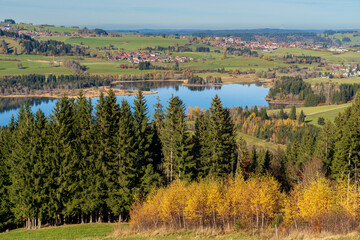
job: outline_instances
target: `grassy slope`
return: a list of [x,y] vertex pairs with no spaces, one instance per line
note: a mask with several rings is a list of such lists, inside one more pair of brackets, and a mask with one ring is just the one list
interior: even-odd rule
[[[297,108],[297,114],[299,114],[303,109],[303,111],[306,116],[306,121],[315,125],[317,125],[317,121],[319,117],[323,117],[327,120],[334,121],[340,112],[343,112],[347,107],[351,106],[351,102],[346,104],[336,105],[326,105],[313,107],[309,107]],[[269,114],[278,112],[280,110],[269,110],[268,113]],[[286,108],[288,109],[284,109],[285,112],[290,113],[290,108]]]
[[[62,33],[67,33],[76,32],[80,29],[77,28],[65,27],[54,26],[56,27],[45,27],[40,29],[40,30],[45,31],[55,32]],[[25,24],[10,24],[10,26],[15,27],[23,27],[23,30],[26,30],[33,31],[34,29],[39,30],[39,26],[35,25]],[[6,26],[9,24],[1,23],[0,22],[0,26]]]
[[285,149],[285,147],[284,145],[276,144],[260,139],[240,132],[237,132],[238,136],[243,138],[247,143],[247,144],[249,147],[255,145],[255,147],[260,148],[262,148],[270,150],[275,150],[279,147]]
[[349,84],[360,83],[360,78],[358,77],[352,77],[350,78],[335,78],[331,79],[323,78],[315,78],[305,79],[304,81],[312,84],[313,85],[319,84],[322,83],[326,83],[330,82],[339,84],[344,83]]
[[[20,61],[23,65],[23,69],[17,69],[17,61],[0,61],[0,76],[9,75],[36,74],[43,74],[47,75],[51,74],[62,75],[71,74],[71,71],[61,66],[57,65],[51,66],[49,62],[54,60],[55,61],[60,61],[64,59],[71,59],[78,60],[78,57],[55,57],[31,55],[0,55],[0,59],[4,60],[9,59],[16,59]],[[152,70],[146,71],[141,71],[137,69],[120,69],[119,67],[121,63],[127,63],[129,62],[113,61],[108,61],[95,58],[84,58],[79,61],[88,67],[88,72],[91,74],[136,74],[143,73],[152,72]]]
[[334,54],[330,52],[324,51],[319,51],[303,49],[293,48],[281,48],[283,49],[278,49],[271,52],[270,54],[273,55],[284,56],[282,55],[291,54],[300,55],[317,56],[326,59],[327,63],[334,64],[342,62],[347,63],[353,62],[357,62],[357,64],[360,60],[360,53],[354,52],[349,52],[341,54]]
[[151,46],[158,46],[167,47],[176,44],[183,45],[187,43],[187,39],[179,39],[163,38],[158,36],[144,37],[133,35],[124,35],[121,37],[96,37],[74,38],[65,39],[65,43],[77,44],[81,44],[88,46],[92,48],[101,47],[109,47],[110,44],[119,49],[123,48],[132,51],[136,51],[140,48]]
[[344,37],[349,37],[351,41],[352,42],[342,42],[342,45],[347,46],[360,45],[360,35],[356,35],[356,33],[354,37],[354,33],[336,33],[336,34],[328,36],[330,38],[336,40],[334,39],[339,39],[341,42]]

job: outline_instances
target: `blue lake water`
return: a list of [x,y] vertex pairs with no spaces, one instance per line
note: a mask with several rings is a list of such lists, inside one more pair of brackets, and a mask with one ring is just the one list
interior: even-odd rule
[[[168,104],[168,100],[172,95],[177,96],[183,101],[187,108],[190,106],[194,107],[196,106],[207,109],[210,107],[212,99],[216,94],[220,97],[224,107],[253,106],[267,106],[268,104],[264,98],[267,94],[269,89],[261,86],[257,86],[254,84],[249,85],[233,84],[228,84],[217,88],[213,87],[189,87],[176,84],[173,86],[152,86],[142,87],[142,90],[150,90],[157,91],[157,94],[149,95],[145,95],[149,111],[149,115],[153,116],[153,105],[155,105],[158,97],[160,98],[161,103],[165,108]],[[35,112],[40,109],[48,116],[51,114],[57,100],[55,99],[22,99],[18,98],[13,100],[5,99],[0,99],[0,125],[3,126],[8,124],[12,115],[17,116],[20,105],[30,101],[32,111]],[[131,106],[136,96],[116,96],[118,103],[120,103],[122,99],[128,100]],[[138,89],[139,86],[132,84],[127,86],[120,86],[121,89]],[[96,104],[98,100],[98,97],[92,99],[92,103]]]

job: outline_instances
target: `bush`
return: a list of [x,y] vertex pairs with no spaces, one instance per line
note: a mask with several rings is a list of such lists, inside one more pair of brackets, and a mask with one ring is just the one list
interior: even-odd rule
[[323,117],[319,117],[318,120],[318,124],[320,125],[324,125],[325,123],[325,119]]

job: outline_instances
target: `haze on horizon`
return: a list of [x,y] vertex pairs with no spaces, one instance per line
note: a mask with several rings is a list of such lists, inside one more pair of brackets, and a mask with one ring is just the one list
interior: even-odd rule
[[89,0],[65,0],[59,1],[37,0],[0,0],[0,12],[1,20],[11,18],[17,21],[38,24],[50,24],[70,26],[78,26],[101,27],[105,29],[139,29],[143,28],[162,29],[241,29],[264,28],[301,29],[360,29],[358,13],[360,9],[360,0],[254,0],[250,1],[244,0],[184,0],[180,1],[168,0],[147,1],[143,0],[105,0],[101,1]]

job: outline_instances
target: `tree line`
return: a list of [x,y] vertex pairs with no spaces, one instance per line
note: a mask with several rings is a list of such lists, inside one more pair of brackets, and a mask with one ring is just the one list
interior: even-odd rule
[[85,48],[81,46],[73,46],[60,41],[53,40],[39,41],[27,35],[23,34],[19,34],[16,32],[8,31],[4,31],[0,30],[0,36],[4,36],[18,40],[19,44],[22,48],[21,50],[21,54],[31,54],[51,56],[87,56],[88,54]]
[[34,90],[42,90],[63,89],[81,89],[85,88],[94,87],[109,86],[113,79],[111,75],[107,76],[98,76],[96,75],[92,76],[88,75],[83,76],[77,75],[49,75],[47,76],[43,75],[32,74],[28,75],[8,76],[0,77],[0,95],[10,95],[14,94],[19,95],[25,95],[29,93]]
[[275,226],[280,229],[279,233],[286,237],[293,230],[309,230],[317,232],[326,231],[334,233],[347,233],[355,230],[358,226],[360,203],[358,154],[360,150],[359,141],[360,137],[358,129],[360,112],[360,102],[357,98],[355,103],[344,112],[340,114],[334,124],[328,121],[317,136],[307,131],[300,142],[296,140],[287,147],[286,152],[279,149],[271,153],[265,152],[261,161],[256,160],[258,153],[252,149],[250,153],[238,143],[239,167],[235,175],[222,178],[207,177],[190,183],[184,182],[174,182],[167,186],[158,188],[144,199],[135,201],[130,213],[131,221],[131,227],[136,230],[152,230],[161,227],[172,230],[183,229],[191,230],[204,228],[217,230],[232,229],[268,229]]
[[46,223],[53,225],[68,223],[114,221],[122,221],[128,219],[128,213],[132,204],[133,197],[146,195],[156,186],[163,186],[175,180],[190,181],[201,176],[225,176],[236,170],[234,127],[227,109],[223,108],[220,99],[216,96],[213,100],[210,108],[197,123],[197,129],[193,135],[189,135],[186,122],[185,107],[182,101],[177,97],[170,98],[168,107],[164,110],[159,102],[155,107],[155,115],[150,123],[146,101],[140,91],[137,96],[132,107],[125,99],[119,105],[112,90],[107,96],[101,95],[94,110],[90,100],[86,99],[80,94],[78,99],[69,99],[65,96],[57,102],[51,116],[46,118],[40,110],[34,114],[28,104],[21,107],[17,118],[12,118],[9,124],[0,131],[0,185],[1,201],[0,205],[1,229],[18,226],[22,224],[26,225],[29,229],[39,227]]

